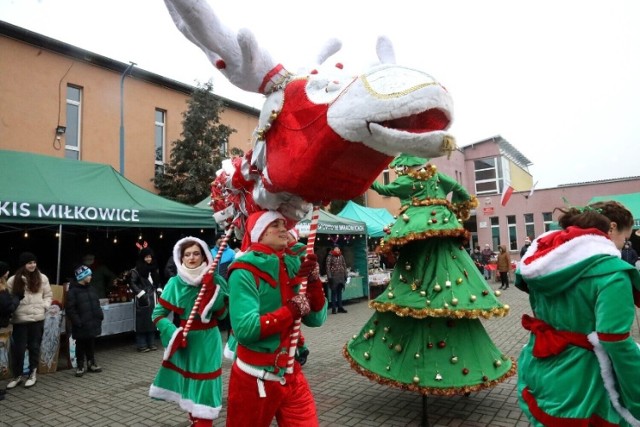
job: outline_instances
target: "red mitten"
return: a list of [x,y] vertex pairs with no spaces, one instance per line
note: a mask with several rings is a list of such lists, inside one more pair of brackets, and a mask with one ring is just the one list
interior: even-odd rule
[[304,260],[301,264],[300,268],[295,276],[306,278],[311,274],[318,265],[317,260],[317,256],[314,254],[307,254]]
[[309,301],[306,296],[307,295],[299,294],[288,300],[286,305],[291,312],[293,319],[296,320],[307,315],[310,311]]
[[163,360],[168,360],[181,348],[185,348],[187,345],[187,340],[183,334],[183,328],[181,327],[174,332],[169,342],[164,351]]
[[323,309],[325,304],[325,297],[323,289],[322,282],[318,280],[311,282],[307,285],[306,295],[310,306],[310,310],[315,312],[319,311]]
[[204,290],[203,294],[198,307],[198,313],[203,323],[208,323],[208,315],[214,303],[217,292],[217,287],[214,283],[213,274],[211,273],[206,273],[203,277],[202,282],[202,286]]

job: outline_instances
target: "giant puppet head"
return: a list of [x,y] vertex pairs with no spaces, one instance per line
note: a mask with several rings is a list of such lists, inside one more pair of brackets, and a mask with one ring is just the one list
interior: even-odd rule
[[379,38],[376,48],[379,64],[356,75],[348,75],[339,65],[329,71],[317,67],[342,47],[337,40],[329,41],[318,57],[318,63],[304,74],[294,75],[272,58],[266,50],[260,48],[253,34],[245,28],[235,33],[224,25],[205,0],[164,0],[172,18],[181,32],[204,51],[211,62],[235,85],[244,90],[264,94],[266,98],[255,134],[255,145],[251,153],[239,160],[227,164],[227,169],[218,174],[217,185],[244,194],[250,199],[243,205],[279,210],[288,218],[299,219],[307,213],[312,203],[324,204],[333,199],[349,200],[364,193],[375,179],[396,155],[401,152],[432,158],[449,153],[455,148],[455,141],[446,131],[452,122],[452,100],[445,88],[427,73],[395,64],[393,48],[388,38]]

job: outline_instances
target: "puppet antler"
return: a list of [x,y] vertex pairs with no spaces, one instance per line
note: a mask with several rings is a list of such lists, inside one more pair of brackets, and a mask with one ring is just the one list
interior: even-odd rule
[[277,65],[267,50],[260,48],[252,32],[247,29],[240,29],[237,34],[222,23],[206,1],[202,0],[196,0],[188,2],[165,0],[166,5],[175,24],[185,37],[203,50],[212,64],[216,66],[233,84],[244,90],[263,94],[267,89],[265,79],[270,77],[270,72],[275,69]]

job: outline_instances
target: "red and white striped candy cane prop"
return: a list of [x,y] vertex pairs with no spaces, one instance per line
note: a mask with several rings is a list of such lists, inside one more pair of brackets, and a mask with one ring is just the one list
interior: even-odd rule
[[[297,319],[294,323],[293,329],[291,334],[291,338],[288,356],[288,359],[286,373],[293,373],[293,370],[295,358],[294,358],[300,334],[301,323],[301,319]],[[306,250],[307,255],[314,253],[313,249],[317,231],[320,211],[319,206],[314,206],[310,226],[310,230]],[[306,294],[307,279],[305,278],[302,282],[299,289],[299,294]]]
[[[199,307],[206,290],[206,284],[203,284],[199,292],[182,332],[185,341]],[[228,241],[235,226],[232,223],[227,231],[221,241],[220,246],[216,255],[209,269],[209,273],[213,274],[217,267],[224,251],[226,249]]]

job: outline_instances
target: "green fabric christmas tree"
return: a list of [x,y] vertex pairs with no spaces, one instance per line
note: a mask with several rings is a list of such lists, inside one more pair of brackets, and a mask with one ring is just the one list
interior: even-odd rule
[[[387,289],[369,305],[376,311],[359,333],[345,345],[344,354],[354,370],[379,383],[427,394],[440,395],[462,394],[495,386],[516,372],[516,362],[497,348],[483,327],[480,318],[502,317],[508,313],[509,307],[498,300],[499,292],[490,288],[463,245],[470,235],[461,224],[477,204],[477,199],[450,177],[441,173],[425,159],[402,155],[392,162],[400,176],[389,185],[373,184],[372,188],[382,195],[399,197],[402,205],[400,216],[383,240],[383,250],[398,252],[397,262]],[[451,202],[445,197],[452,192]]]

